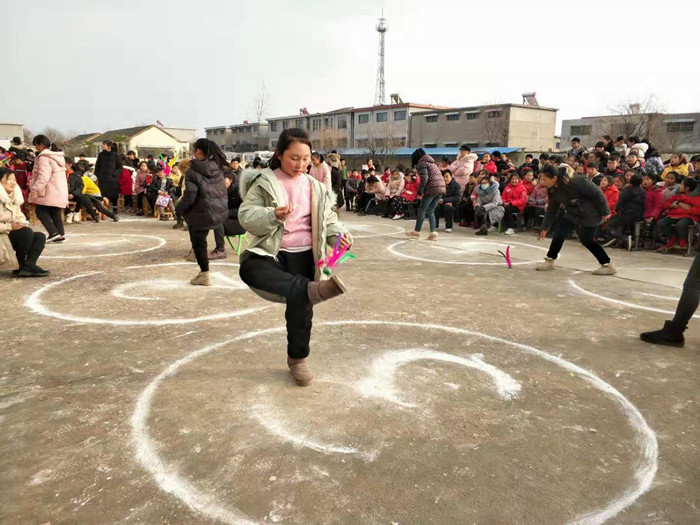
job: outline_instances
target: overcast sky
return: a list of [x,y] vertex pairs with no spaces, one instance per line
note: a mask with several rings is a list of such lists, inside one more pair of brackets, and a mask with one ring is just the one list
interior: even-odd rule
[[266,116],[293,115],[303,106],[313,112],[373,104],[376,79],[378,36],[373,28],[384,7],[389,26],[386,41],[386,94],[399,92],[404,101],[456,106],[503,102],[521,103],[521,93],[535,90],[541,105],[560,108],[559,119],[609,113],[609,107],[620,101],[643,99],[653,92],[669,112],[700,111],[699,38],[696,28],[700,5],[696,0],[649,2],[496,0],[488,2],[433,0],[354,0],[120,1],[34,0],[28,3],[18,1],[3,3],[5,29],[0,35],[5,56],[0,105],[0,122],[19,122],[35,132],[49,126],[76,133],[101,131],[162,121],[166,126],[201,128],[238,123],[255,117],[254,103],[264,81],[268,100]]

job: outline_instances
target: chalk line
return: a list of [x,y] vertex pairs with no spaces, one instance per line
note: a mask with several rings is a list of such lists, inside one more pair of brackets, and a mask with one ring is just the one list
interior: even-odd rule
[[421,360],[429,360],[453,363],[485,372],[492,378],[499,396],[506,400],[513,399],[521,389],[521,385],[508,374],[483,361],[482,357],[476,354],[462,357],[442,352],[419,348],[387,352],[374,359],[370,366],[370,375],[358,385],[359,392],[365,396],[380,398],[405,407],[414,407],[418,405],[402,400],[395,388],[395,377],[397,369],[402,365]]
[[[480,337],[489,341],[509,346],[542,358],[580,376],[593,386],[617,401],[623,414],[627,417],[635,433],[635,439],[641,451],[641,458],[634,471],[632,486],[608,502],[605,507],[591,511],[570,521],[567,525],[599,525],[623,511],[649,490],[658,468],[658,443],[655,434],[637,408],[619,391],[589,371],[557,356],[527,345],[459,328],[430,324],[366,320],[323,322],[319,326],[345,326],[349,325],[372,326],[399,326],[442,331],[453,334]],[[176,374],[181,367],[204,355],[235,342],[286,331],[286,327],[276,327],[245,333],[232,339],[197,350],[174,362],[152,380],[139,396],[131,419],[132,439],[136,452],[136,457],[141,464],[153,477],[160,488],[178,498],[191,508],[212,519],[235,525],[252,525],[258,523],[248,519],[238,509],[230,510],[218,503],[215,497],[202,492],[170,466],[165,464],[158,455],[157,449],[148,432],[148,417],[155,392],[163,380]]]
[[[405,228],[392,224],[378,225],[370,223],[354,223],[344,222],[343,224],[351,230],[356,230],[368,233],[364,235],[362,234],[356,235],[351,232],[353,239],[358,239],[396,235],[405,233]],[[376,233],[372,232],[372,228],[376,226],[383,228],[391,227],[395,230],[393,232],[385,233]]]
[[[391,253],[399,257],[425,262],[455,265],[493,266],[505,266],[505,262],[485,262],[463,261],[447,261],[415,256],[403,253],[395,249],[400,245],[411,243],[415,244],[416,240],[404,240],[391,245],[386,249]],[[504,248],[509,245],[513,246],[522,245],[527,247],[547,251],[545,249],[527,244],[519,243],[500,243],[474,242],[474,244],[490,244]],[[459,253],[459,248],[439,245],[422,243],[422,245],[431,246],[431,247],[453,251]],[[502,256],[495,251],[493,253],[485,252],[480,252],[476,250],[468,250],[471,252],[476,252],[485,255],[495,256],[502,260]],[[535,264],[539,261],[523,261],[519,262],[513,262],[512,265],[522,265]]]
[[[191,318],[145,319],[127,319],[123,320],[82,316],[58,312],[45,305],[42,300],[45,293],[66,283],[104,273],[100,271],[92,271],[70,277],[50,283],[38,289],[26,298],[25,306],[39,314],[71,322],[93,324],[103,324],[117,326],[160,326],[184,324],[240,317],[261,311],[276,305],[264,305]],[[154,264],[128,267],[124,269],[137,269],[153,267],[160,267],[165,265]],[[187,265],[191,263],[184,262],[180,263],[171,263],[167,266],[180,265]],[[234,263],[218,263],[223,266],[239,266]],[[118,289],[129,285],[117,285]],[[202,291],[193,289],[193,293]],[[135,299],[125,294],[123,295],[128,298]]]
[[101,254],[63,255],[46,255],[42,254],[41,259],[83,259],[86,257],[112,257],[152,251],[158,249],[167,244],[167,242],[164,238],[155,236],[138,234],[119,234],[97,233],[91,234],[68,234],[68,244],[59,245],[65,247],[71,247],[76,245],[70,244],[70,239],[81,236],[93,238],[103,236],[120,237],[123,239],[118,242],[124,242],[126,237],[132,237],[157,240],[159,245],[153,247],[115,253]]
[[[569,284],[576,290],[591,297],[611,303],[631,308],[666,314],[667,315],[675,315],[675,311],[662,309],[640,305],[633,303],[607,297],[587,290],[578,285],[573,279],[569,279]],[[700,318],[700,314],[695,314],[692,318]]]

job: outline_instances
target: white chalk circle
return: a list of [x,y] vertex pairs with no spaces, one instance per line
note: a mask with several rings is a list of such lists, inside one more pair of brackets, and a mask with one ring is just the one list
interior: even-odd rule
[[[336,326],[359,325],[363,327],[374,325],[400,326],[425,330],[437,330],[457,335],[478,337],[494,343],[498,343],[541,358],[575,374],[616,402],[634,431],[640,457],[636,465],[630,486],[610,500],[604,507],[592,510],[569,521],[569,525],[599,525],[618,514],[633,503],[650,488],[658,467],[658,443],[655,434],[637,408],[620,392],[597,376],[585,369],[561,358],[530,346],[487,335],[458,328],[439,325],[384,321],[338,321],[323,323],[319,326]],[[236,342],[284,332],[286,327],[277,327],[243,334],[235,338],[197,350],[174,362],[154,378],[140,394],[131,418],[131,432],[137,460],[153,477],[159,487],[182,501],[191,509],[213,520],[236,525],[252,525],[260,523],[247,518],[239,509],[226,507],[213,496],[197,488],[192,481],[179,474],[174,465],[165,462],[159,455],[158,446],[149,433],[148,420],[154,396],[163,381],[176,375],[180,368],[211,352]],[[371,365],[370,383],[358,388],[372,395],[399,404],[406,402],[397,397],[393,389],[393,374],[398,366],[415,359],[414,350],[391,353],[388,364],[376,361]],[[498,369],[489,370],[486,363],[471,360],[469,364],[457,363],[474,367],[491,375],[503,397],[517,394],[520,385]],[[320,453],[354,453],[354,450],[332,450],[324,449],[327,445],[312,443]],[[450,354],[437,352],[432,358],[446,359]],[[274,434],[285,434],[285,429],[269,429]],[[458,360],[459,356],[450,356],[449,360]]]
[[[42,254],[41,259],[81,259],[97,257],[112,257],[152,251],[165,246],[167,241],[161,237],[137,234],[112,234],[106,233],[74,234],[67,234],[67,241],[63,243],[52,243]],[[155,245],[144,248],[138,248],[134,246],[141,243],[134,242],[147,240]],[[115,248],[120,251],[112,253],[101,253],[100,249],[108,249]],[[75,237],[89,239],[89,242],[74,242]],[[79,254],[69,255],[76,248],[83,251]],[[61,252],[68,252],[68,255],[61,255]],[[99,240],[105,237],[108,238],[103,241]]]
[[[152,312],[143,312],[145,319],[117,319],[94,317],[58,312],[44,304],[44,296],[51,290],[60,289],[63,285],[105,273],[100,270],[77,275],[45,285],[34,292],[25,300],[25,306],[39,314],[71,322],[123,326],[153,326],[176,325],[240,317],[261,311],[274,305],[267,304],[255,307],[234,309],[230,311],[188,318],[176,318],[152,319]],[[246,286],[237,277],[234,279],[219,272],[212,271],[210,275],[213,285],[209,287],[193,286],[189,284],[187,277],[183,275],[181,279],[164,279],[142,280],[117,285],[109,293],[114,297],[121,300],[142,301],[156,301],[163,299],[156,294],[181,289],[189,298],[199,293],[206,300],[207,295],[217,290],[235,291],[248,290]],[[116,271],[137,270],[151,268],[166,268],[176,266],[189,266],[194,270],[197,266],[186,261],[173,263],[131,266]],[[239,267],[237,263],[209,263],[213,267]]]
[[[576,291],[593,298],[612,304],[624,307],[641,310],[673,316],[675,313],[675,309],[658,308],[636,303],[628,300],[622,300],[614,298],[588,290],[577,284],[573,278],[569,278],[569,285]],[[648,293],[640,292],[640,295],[677,304],[681,296],[675,297]],[[692,318],[700,318],[700,314],[695,314]],[[640,268],[634,270],[643,270]]]
[[[516,242],[469,241],[461,241],[459,247],[443,246],[432,242],[418,243],[414,240],[404,240],[393,244],[388,247],[389,252],[396,256],[417,261],[455,265],[494,266],[504,266],[505,262],[502,256],[498,252],[499,250],[504,252],[508,246],[520,246],[539,250],[547,252],[547,248]],[[397,250],[398,246],[409,244],[414,245],[427,246],[433,249],[448,251],[452,253],[473,253],[497,257],[500,261],[487,262],[471,261],[452,261],[418,256],[407,254]],[[513,261],[511,265],[525,265],[537,263],[539,261]],[[510,254],[512,258],[518,255],[517,250],[511,249]],[[491,249],[480,249],[479,246],[487,246]]]
[[344,222],[343,224],[347,227],[354,239],[359,239],[375,237],[391,236],[405,233],[405,229],[399,225],[393,224],[381,224],[353,222]]

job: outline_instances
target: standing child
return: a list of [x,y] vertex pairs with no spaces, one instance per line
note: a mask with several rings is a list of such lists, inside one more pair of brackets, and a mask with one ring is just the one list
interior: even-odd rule
[[305,386],[310,384],[313,377],[306,362],[308,356],[314,305],[343,294],[347,289],[336,275],[328,279],[317,266],[318,261],[326,256],[326,246],[350,247],[351,238],[332,209],[336,202],[332,194],[323,183],[305,173],[311,157],[311,143],[305,130],[293,128],[282,131],[269,168],[256,172],[245,172],[242,178],[240,192],[244,201],[238,212],[239,222],[251,236],[250,247],[241,255],[240,277],[251,289],[266,299],[286,303],[287,341],[287,364],[297,385]]
[[186,174],[186,186],[182,197],[176,205],[176,216],[184,216],[187,221],[193,251],[197,262],[200,268],[200,273],[189,282],[193,285],[210,286],[208,253],[207,248],[207,235],[210,230],[222,225],[228,215],[228,199],[226,186],[224,180],[224,171],[230,170],[229,163],[217,144],[205,138],[199,138],[194,145],[194,157]]
[[662,188],[657,185],[658,176],[652,173],[648,173],[643,176],[643,181],[642,185],[646,192],[645,203],[645,208],[643,217],[644,221],[642,225],[641,236],[644,249],[653,249],[653,228],[660,218],[664,208],[664,204],[662,192]]
[[323,155],[317,152],[314,152],[311,157],[311,162],[310,175],[323,184],[330,191],[332,190],[331,171],[328,165],[325,161]]
[[119,177],[119,182],[120,192],[124,197],[124,211],[127,213],[131,213],[134,211],[133,194],[134,179],[133,177],[134,169],[130,166],[123,165],[123,167]]

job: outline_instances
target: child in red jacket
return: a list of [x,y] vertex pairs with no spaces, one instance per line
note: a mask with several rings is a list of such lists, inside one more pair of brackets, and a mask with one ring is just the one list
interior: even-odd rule
[[134,211],[133,192],[133,187],[134,183],[133,178],[133,169],[130,169],[124,166],[119,177],[120,192],[124,197],[124,208],[126,213],[131,213]]
[[502,194],[502,200],[505,210],[505,214],[503,220],[503,225],[506,229],[505,234],[511,236],[514,232],[513,228],[515,221],[513,214],[523,214],[528,198],[527,188],[522,182],[518,173],[516,172],[511,174],[507,184]]
[[646,191],[645,208],[642,227],[640,236],[642,243],[644,249],[653,249],[653,230],[655,225],[660,219],[664,209],[663,192],[663,187],[657,186],[658,176],[652,173],[643,175],[643,181],[642,186]]
[[688,195],[696,189],[697,183],[694,179],[685,178],[680,187],[679,194],[671,197],[663,204],[668,216],[662,219],[658,223],[658,228],[667,240],[666,244],[657,250],[661,253],[665,253],[676,245],[676,242],[680,248],[687,248],[688,244],[688,234],[690,226],[698,223],[700,219],[700,196],[691,197]]

